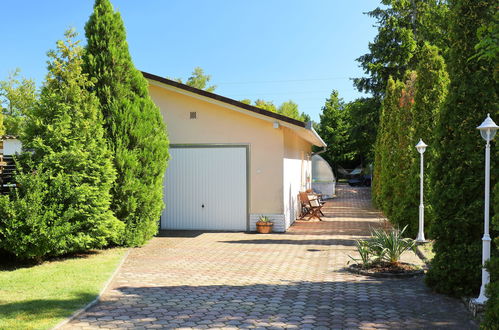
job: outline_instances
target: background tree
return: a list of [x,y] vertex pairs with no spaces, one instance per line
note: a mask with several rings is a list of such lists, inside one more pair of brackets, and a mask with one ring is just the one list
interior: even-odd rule
[[[193,72],[192,72],[190,77],[186,80],[185,84],[192,87],[204,90],[210,92],[214,92],[217,86],[216,85],[208,86],[208,83],[211,79],[211,75],[206,75],[201,67],[195,67]],[[175,80],[178,82],[183,83],[182,79],[181,78],[177,78],[173,80]]]
[[266,101],[262,99],[258,99],[254,102],[256,107],[269,111],[278,113],[277,112],[277,108],[272,101]]
[[360,98],[346,104],[347,111],[349,112],[351,124],[350,135],[352,143],[352,149],[357,151],[361,162],[365,166],[374,161],[374,146],[376,139],[376,134],[379,123],[379,118],[380,104],[378,99],[373,97],[369,98]]
[[0,81],[0,105],[4,118],[4,122],[6,134],[18,136],[21,134],[23,122],[25,118],[25,116],[34,105],[37,99],[36,87],[34,81],[32,80],[20,77],[20,70],[16,69],[5,81]]
[[310,114],[309,116],[307,113],[303,112],[301,112],[300,116],[302,121],[305,122],[310,122],[311,120]]
[[320,122],[318,128],[318,133],[330,147],[321,155],[336,171],[339,166],[346,167],[355,166],[357,153],[352,150],[350,135],[350,122],[349,113],[345,106],[345,104],[341,98],[339,98],[338,91],[333,90],[322,108],[322,112],[320,115]]
[[57,50],[49,52],[48,74],[41,92],[40,100],[27,114],[26,129],[23,138],[26,147],[34,152],[31,156],[26,156],[19,161],[18,166],[20,173],[16,178],[21,187],[12,192],[10,196],[0,196],[0,248],[10,252],[21,258],[40,258],[103,247],[109,244],[119,242],[123,224],[115,218],[110,209],[110,189],[115,177],[115,173],[103,134],[102,119],[97,98],[88,90],[93,86],[86,74],[82,74],[82,48],[74,41],[75,33],[68,30],[65,42],[58,41]]
[[[297,104],[291,100],[284,102],[277,108],[272,101],[266,101],[258,98],[255,102],[255,106],[265,110],[277,113],[285,116],[291,118],[306,122],[310,120],[310,116],[302,112],[300,115],[299,109]],[[250,103],[252,102],[246,99],[242,101],[249,101]]]
[[277,110],[277,113],[281,114],[288,117],[296,119],[301,119],[301,117],[300,113],[298,109],[298,105],[294,102],[290,100],[289,101],[283,102],[279,107]]
[[[438,291],[458,296],[477,294],[480,286],[481,256],[481,239],[483,232],[483,199],[477,196],[483,196],[483,179],[481,174],[484,170],[483,149],[483,141],[475,129],[483,120],[489,111],[497,117],[497,85],[492,74],[494,67],[482,62],[470,60],[475,54],[475,46],[478,42],[477,29],[491,19],[491,9],[496,5],[491,2],[468,0],[450,0],[451,23],[450,37],[452,46],[449,50],[448,68],[450,80],[449,93],[437,124],[435,144],[436,156],[431,178],[434,188],[432,192],[432,201],[435,217],[432,234],[436,241],[434,247],[436,253],[426,279],[428,284]],[[497,181],[497,175],[499,168],[496,161],[492,166],[492,187]]]
[[117,173],[117,178],[112,189],[112,209],[117,217],[127,225],[123,239],[125,245],[136,246],[143,244],[157,232],[160,215],[163,208],[163,180],[168,158],[168,143],[165,126],[160,112],[151,99],[148,92],[148,84],[140,72],[134,66],[129,52],[124,25],[119,13],[115,12],[109,0],[96,0],[93,13],[85,26],[87,41],[85,61],[85,70],[95,82],[94,90],[99,100],[104,118],[105,136],[112,152]]
[[445,50],[448,43],[446,36],[446,18],[448,10],[446,2],[437,0],[420,0],[416,1],[402,0],[382,0],[383,8],[379,7],[366,14],[377,19],[378,33],[373,42],[368,44],[369,52],[361,56],[357,60],[366,73],[368,77],[354,79],[354,84],[359,91],[371,93],[378,98],[383,95],[389,77],[398,80],[403,80],[406,71],[415,69],[417,61],[414,55],[417,48],[427,41]]
[[0,112],[0,135],[4,135],[5,133],[4,119],[3,116],[2,112]]

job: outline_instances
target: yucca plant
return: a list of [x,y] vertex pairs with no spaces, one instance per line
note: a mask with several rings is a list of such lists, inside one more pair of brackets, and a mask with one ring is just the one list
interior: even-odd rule
[[371,263],[372,251],[372,247],[370,246],[370,242],[365,240],[357,240],[356,242],[357,252],[359,253],[360,259],[359,258],[355,258],[349,255],[349,256],[353,261],[357,262],[361,262],[363,268],[368,268]]
[[407,227],[406,225],[402,230],[395,229],[387,231],[380,229],[373,229],[371,233],[372,237],[369,243],[372,253],[380,260],[386,261],[392,264],[398,264],[401,256],[404,252],[411,249],[415,250],[415,243],[412,239],[402,237]]

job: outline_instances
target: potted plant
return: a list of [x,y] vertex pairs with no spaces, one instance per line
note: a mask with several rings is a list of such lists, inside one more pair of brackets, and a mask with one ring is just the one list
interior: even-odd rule
[[270,219],[266,216],[264,216],[262,215],[256,223],[257,233],[267,234],[272,232],[273,224]]

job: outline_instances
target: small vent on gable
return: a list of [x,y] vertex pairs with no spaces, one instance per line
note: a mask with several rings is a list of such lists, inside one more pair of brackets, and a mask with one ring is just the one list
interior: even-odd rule
[[197,112],[190,112],[190,119],[196,119],[197,117]]

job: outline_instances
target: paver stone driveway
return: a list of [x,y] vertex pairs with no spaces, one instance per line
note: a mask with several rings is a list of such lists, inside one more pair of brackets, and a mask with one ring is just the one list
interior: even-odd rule
[[[424,285],[421,278],[403,279],[378,279],[347,273],[343,269],[354,253],[355,239],[368,236],[370,226],[380,225],[380,216],[370,205],[369,188],[351,188],[340,185],[337,198],[328,203],[325,209],[326,217],[323,222],[297,222],[287,234],[272,234],[173,232],[153,239],[146,246],[132,250],[124,264],[99,303],[63,327],[70,329],[87,328],[278,328],[317,329],[432,328],[473,329],[477,327],[460,301],[432,293]],[[407,259],[416,260],[414,255],[407,255]]]

